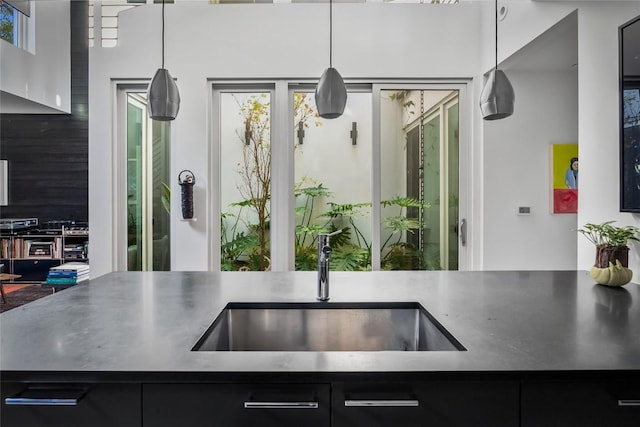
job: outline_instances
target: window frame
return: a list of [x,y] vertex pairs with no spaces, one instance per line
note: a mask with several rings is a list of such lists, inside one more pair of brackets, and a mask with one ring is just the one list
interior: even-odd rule
[[[220,221],[221,209],[219,195],[221,180],[219,172],[221,139],[220,134],[220,91],[271,91],[272,140],[286,140],[287,144],[272,144],[271,233],[271,271],[295,271],[294,240],[295,236],[294,163],[294,133],[289,130],[293,128],[293,92],[314,88],[317,81],[308,79],[230,80],[209,79],[208,84],[209,96],[208,114],[209,180],[211,184],[207,190],[208,207],[207,224],[210,252],[208,259],[209,271],[221,271],[221,251],[220,246],[221,232]],[[371,177],[372,271],[380,270],[381,260],[380,248],[381,198],[381,150],[380,113],[381,91],[410,89],[417,90],[458,90],[459,115],[460,167],[459,175],[460,195],[459,217],[469,224],[472,212],[470,196],[472,192],[470,135],[472,127],[469,100],[469,85],[471,81],[466,79],[437,81],[404,79],[395,81],[350,80],[345,82],[350,89],[359,90],[366,88],[372,92],[372,152]],[[471,246],[459,244],[459,270],[467,269],[471,264]]]

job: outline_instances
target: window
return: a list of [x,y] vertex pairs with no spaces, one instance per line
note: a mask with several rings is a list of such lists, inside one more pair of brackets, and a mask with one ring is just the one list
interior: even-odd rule
[[338,118],[329,120],[318,117],[312,87],[310,91],[297,91],[293,93],[294,139],[294,190],[296,227],[295,232],[295,270],[317,270],[317,249],[318,233],[333,233],[339,229],[340,233],[331,237],[331,269],[336,270],[365,271],[371,269],[371,192],[372,140],[371,136],[372,96],[370,89],[363,91],[349,89],[347,103],[343,115]]
[[466,93],[465,85],[392,85],[366,84],[348,85],[348,100],[344,115],[334,120],[321,119],[316,112],[312,85],[279,81],[265,84],[213,84],[210,228],[213,246],[211,264],[213,270],[315,270],[317,266],[317,242],[319,233],[342,231],[331,238],[332,254],[331,269],[354,271],[387,269],[408,270],[455,270],[464,266],[465,251],[459,241],[459,226],[466,211],[464,200],[466,176],[460,138],[459,101]]
[[222,212],[220,221],[221,227],[221,240],[220,245],[222,270],[245,270],[264,271],[270,268],[270,256],[271,235],[270,231],[271,209],[271,93],[267,90],[258,90],[252,91],[233,90],[221,92],[220,96],[221,128],[221,144],[220,148],[221,162],[220,175],[221,183],[220,200]]
[[17,44],[18,16],[18,12],[13,8],[4,2],[0,2],[0,38],[12,44]]
[[15,6],[5,1],[0,1],[0,38],[22,49],[31,51],[32,47],[29,43],[29,27],[31,10],[29,2],[15,2]]

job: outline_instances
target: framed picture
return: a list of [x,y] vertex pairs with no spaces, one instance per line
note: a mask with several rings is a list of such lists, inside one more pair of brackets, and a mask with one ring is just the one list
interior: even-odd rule
[[551,151],[552,189],[552,212],[555,214],[575,214],[578,210],[578,144],[551,144]]
[[619,39],[620,49],[620,132],[620,212],[640,212],[640,16],[620,27]]

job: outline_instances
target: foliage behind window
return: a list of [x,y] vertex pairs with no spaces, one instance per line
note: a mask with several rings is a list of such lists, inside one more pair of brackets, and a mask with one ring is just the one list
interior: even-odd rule
[[14,9],[3,2],[0,2],[0,38],[12,44],[15,44],[14,33],[15,35],[15,23],[16,17]]

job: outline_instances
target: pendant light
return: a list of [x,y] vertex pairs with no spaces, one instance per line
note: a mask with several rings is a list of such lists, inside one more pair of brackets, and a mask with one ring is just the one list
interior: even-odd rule
[[347,91],[343,80],[340,74],[332,65],[332,0],[330,0],[330,57],[329,66],[322,75],[316,87],[315,94],[315,100],[318,113],[322,118],[333,119],[339,117],[343,114],[346,105],[347,97]]
[[495,120],[505,118],[511,116],[514,110],[515,95],[512,85],[504,72],[498,69],[498,11],[497,0],[495,0],[495,59],[496,63],[495,68],[489,74],[486,80],[480,96],[480,106],[482,114],[484,120]]
[[162,1],[162,67],[158,69],[148,88],[148,105],[149,115],[151,119],[161,121],[167,121],[174,120],[178,113],[180,105],[180,97],[177,85],[167,69],[164,68],[165,34],[164,15],[165,1]]

